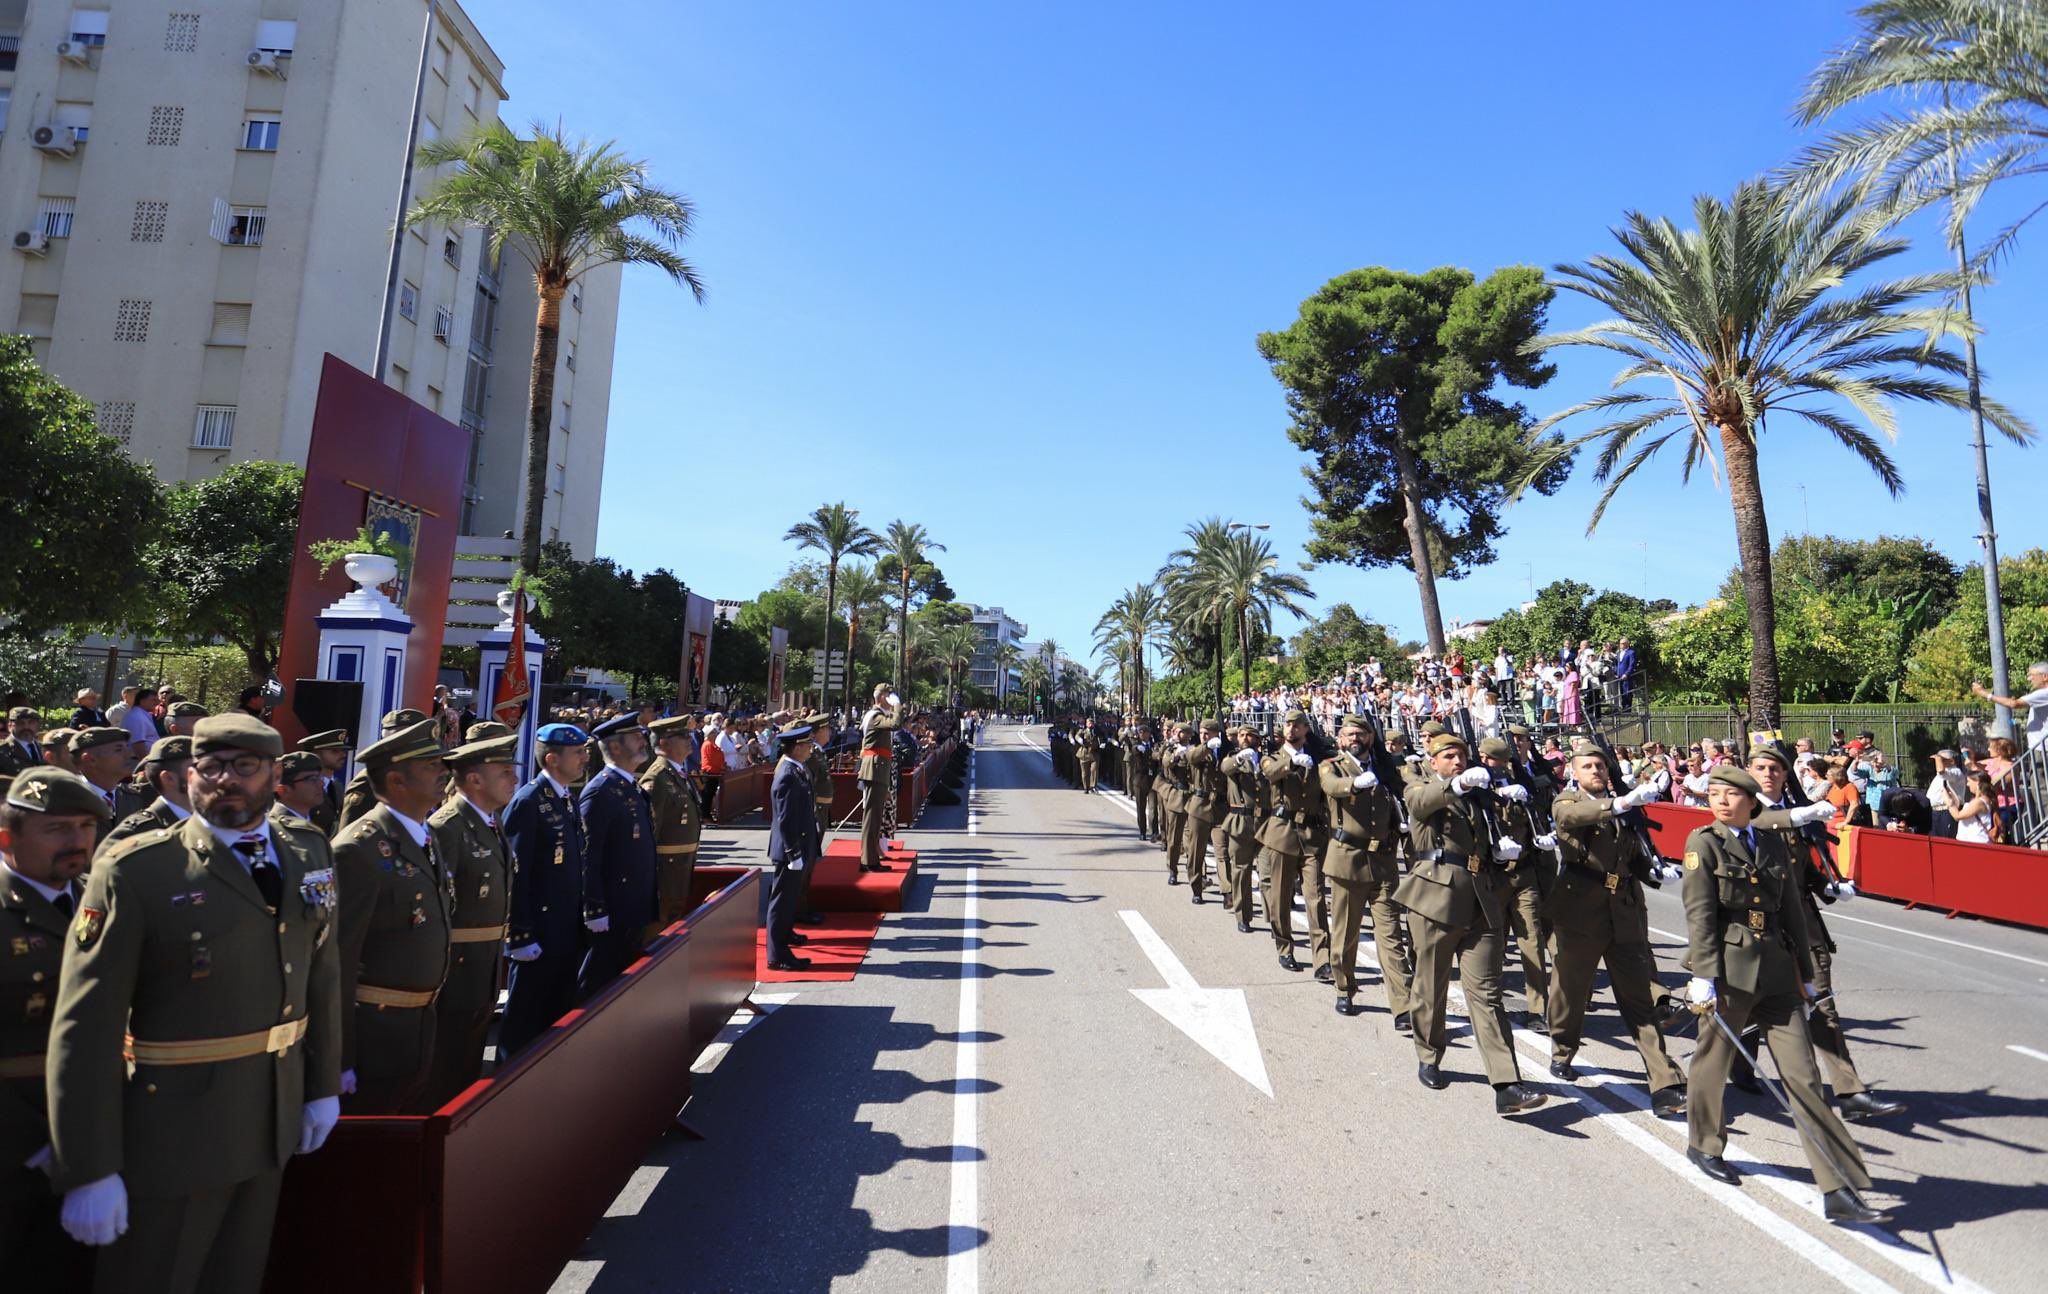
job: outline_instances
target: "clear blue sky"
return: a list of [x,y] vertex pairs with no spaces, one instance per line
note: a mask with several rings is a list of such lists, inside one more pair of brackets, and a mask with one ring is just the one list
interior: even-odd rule
[[[877,529],[896,516],[921,522],[949,549],[939,560],[961,599],[1001,606],[1079,655],[1115,593],[1153,573],[1188,521],[1211,514],[1266,523],[1290,567],[1308,531],[1280,390],[1253,345],[1331,275],[1359,266],[1554,264],[1611,250],[1610,228],[1629,207],[1683,217],[1696,191],[1725,192],[1796,150],[1788,108],[1813,64],[1848,33],[1847,4],[1726,1],[1705,12],[1639,3],[1465,6],[1122,4],[615,4],[568,22],[534,0],[477,0],[471,12],[508,64],[509,120],[554,119],[621,144],[698,202],[702,223],[687,252],[710,286],[704,307],[650,273],[629,273],[621,319],[598,550],[636,569],[665,565],[711,596],[752,597],[794,558],[781,532],[818,503],[843,498]],[[1676,457],[1637,476],[1590,541],[1582,536],[1594,491],[1583,468],[1562,494],[1515,507],[1497,564],[1440,590],[1446,617],[1488,617],[1558,576],[1685,603],[1708,597],[1735,557],[1726,497],[1705,477],[1681,487]],[[1972,465],[1962,416],[1908,408],[1896,450],[1910,487],[1896,502],[1846,453],[1789,426],[1765,434],[1765,490],[1774,531],[1921,534],[1961,561],[1975,555]],[[2048,385],[2040,379],[2047,224],[1981,301],[1991,391],[2046,424]],[[1416,589],[1407,571],[1321,567],[1311,576],[1321,607],[1345,599],[1405,637],[1421,637]],[[2048,544],[2038,454],[1993,445],[2004,550]],[[1614,366],[1587,353],[1527,400],[1540,415],[1602,387]],[[1561,295],[1552,325],[1590,321],[1588,306]]]

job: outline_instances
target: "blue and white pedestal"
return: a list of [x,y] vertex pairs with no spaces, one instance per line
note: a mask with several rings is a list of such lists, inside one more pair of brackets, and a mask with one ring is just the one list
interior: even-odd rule
[[[505,590],[497,599],[503,618],[497,628],[479,637],[479,689],[476,706],[478,714],[485,719],[493,719],[492,703],[507,662],[513,638],[513,591]],[[541,682],[545,643],[529,623],[525,627],[524,647],[528,702],[518,727],[518,767],[521,784],[535,776],[533,762],[541,699]]]
[[408,640],[414,625],[410,617],[380,591],[379,585],[396,575],[396,563],[390,558],[372,555],[351,555],[345,568],[358,587],[322,611],[316,621],[319,631],[317,676],[323,680],[359,681],[364,684],[356,728],[358,749],[379,740],[381,716],[403,706]]

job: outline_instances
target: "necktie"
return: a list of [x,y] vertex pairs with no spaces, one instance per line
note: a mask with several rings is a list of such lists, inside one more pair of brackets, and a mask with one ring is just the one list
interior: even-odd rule
[[75,910],[75,902],[71,891],[66,889],[53,899],[52,903],[58,914],[68,922]]
[[261,834],[249,834],[240,838],[233,847],[247,864],[251,876],[269,908],[275,913],[281,902],[281,878],[276,867],[269,857],[265,839]]

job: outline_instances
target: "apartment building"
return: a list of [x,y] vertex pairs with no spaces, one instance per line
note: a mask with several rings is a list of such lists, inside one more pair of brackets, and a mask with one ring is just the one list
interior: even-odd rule
[[[304,460],[323,356],[330,352],[367,371],[374,366],[390,245],[427,9],[422,0],[219,0],[195,9],[122,0],[77,4],[0,0],[0,241],[0,323],[30,335],[44,365],[97,406],[101,428],[169,481],[200,478],[242,459]],[[471,434],[463,533],[494,535],[521,525],[527,436],[527,383],[537,301],[517,252],[487,258],[480,230],[418,227],[403,235],[386,381]],[[544,537],[567,539],[582,557],[594,549],[619,281],[615,268],[590,275],[564,319]],[[462,9],[441,3],[429,39],[420,139],[458,134],[496,118],[505,97],[503,64]],[[415,196],[435,177],[417,173]]]
[[1016,646],[1021,651],[1029,626],[1007,615],[1001,607],[973,606],[972,624],[980,639],[970,670],[970,681],[974,687],[992,695],[1007,696],[1022,683],[1017,667],[1009,667],[999,681],[995,652],[999,645]]

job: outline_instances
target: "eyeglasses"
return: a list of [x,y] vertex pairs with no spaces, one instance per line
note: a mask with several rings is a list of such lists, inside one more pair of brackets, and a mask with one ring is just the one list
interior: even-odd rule
[[205,758],[195,761],[192,767],[203,778],[210,781],[216,781],[229,774],[239,778],[247,778],[255,776],[269,767],[272,762],[269,757],[251,753],[245,753],[228,758]]

